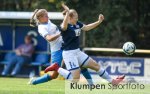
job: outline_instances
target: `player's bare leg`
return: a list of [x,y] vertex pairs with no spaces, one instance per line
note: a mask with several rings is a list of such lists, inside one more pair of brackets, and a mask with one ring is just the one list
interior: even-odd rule
[[109,82],[113,84],[111,85],[118,85],[125,77],[125,75],[119,76],[115,79],[112,79],[109,75],[106,70],[101,67],[96,61],[91,58],[90,59],[86,66],[84,67],[87,67],[96,71],[99,75],[101,77],[104,79],[105,79]]

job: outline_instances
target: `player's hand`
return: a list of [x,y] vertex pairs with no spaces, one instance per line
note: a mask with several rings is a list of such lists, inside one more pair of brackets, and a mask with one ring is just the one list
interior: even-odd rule
[[67,11],[69,11],[69,7],[63,3],[62,2],[62,7]]
[[100,22],[102,22],[104,20],[104,16],[101,14],[100,13],[98,20]]

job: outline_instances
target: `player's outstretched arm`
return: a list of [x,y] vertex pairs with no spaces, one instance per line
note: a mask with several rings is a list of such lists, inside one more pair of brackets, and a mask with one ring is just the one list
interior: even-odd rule
[[56,40],[59,36],[60,38],[60,32],[57,33],[52,35],[47,35],[45,36],[46,40],[50,42]]
[[69,10],[68,6],[67,6],[64,4],[62,4],[62,6],[65,10],[66,14],[63,21],[61,25],[61,29],[64,31],[67,29],[68,25],[69,14]]
[[99,20],[95,22],[87,25],[84,25],[82,29],[84,31],[88,31],[95,28],[104,20],[104,16],[101,14],[100,14],[98,19]]

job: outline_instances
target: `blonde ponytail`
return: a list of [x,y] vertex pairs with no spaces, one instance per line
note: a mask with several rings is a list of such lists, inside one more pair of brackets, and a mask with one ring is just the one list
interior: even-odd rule
[[30,26],[34,27],[38,25],[40,22],[39,23],[39,18],[46,14],[47,14],[47,10],[45,9],[37,9],[33,12],[35,13],[33,14],[31,19],[30,20]]
[[35,17],[36,13],[40,10],[39,9],[35,9],[34,13],[33,14],[31,19],[30,20],[30,26],[35,27],[37,22],[36,21]]

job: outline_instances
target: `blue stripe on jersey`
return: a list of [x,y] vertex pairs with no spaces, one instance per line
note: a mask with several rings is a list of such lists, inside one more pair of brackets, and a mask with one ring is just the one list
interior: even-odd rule
[[68,24],[68,27],[66,31],[62,31],[61,29],[62,33],[61,32],[62,36],[64,42],[62,46],[62,49],[65,50],[72,50],[80,48],[79,47],[79,38],[81,31],[82,26],[83,28],[83,24],[79,22],[77,22],[76,25],[74,25]]

